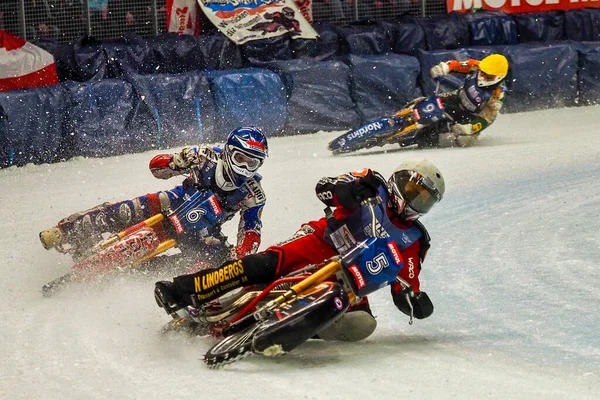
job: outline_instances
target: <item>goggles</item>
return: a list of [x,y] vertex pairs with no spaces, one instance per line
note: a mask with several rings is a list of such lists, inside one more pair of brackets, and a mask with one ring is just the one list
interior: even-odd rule
[[486,74],[486,73],[480,70],[478,72],[477,79],[478,85],[481,87],[490,86],[495,84],[501,81],[503,78],[502,76]]
[[238,167],[243,167],[251,171],[255,171],[259,168],[262,163],[262,160],[252,157],[238,150],[235,150],[231,153],[230,158],[232,164]]
[[442,197],[431,180],[422,176],[415,172],[407,171],[400,171],[395,173],[393,189],[395,196],[404,200],[409,208],[416,213],[421,214],[427,213]]

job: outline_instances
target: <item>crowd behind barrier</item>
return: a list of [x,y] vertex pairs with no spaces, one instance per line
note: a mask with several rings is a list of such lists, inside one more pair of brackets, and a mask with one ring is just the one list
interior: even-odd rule
[[[88,38],[69,45],[46,40],[34,42],[55,56],[61,84],[55,86],[0,93],[0,166],[7,166],[60,161],[75,156],[106,156],[222,139],[229,129],[246,123],[261,126],[268,136],[348,129],[371,118],[396,111],[412,98],[434,91],[428,69],[442,60],[471,57],[480,58],[492,52],[505,53],[511,65],[507,82],[510,91],[503,113],[569,106],[598,104],[600,94],[600,9],[591,8],[570,11],[511,15],[495,12],[424,17],[406,16],[390,20],[340,26],[322,22],[313,24],[321,37],[316,40],[292,40],[287,36],[250,42],[238,47],[218,32],[195,37],[169,34],[153,38],[134,36],[114,41],[98,41]],[[459,78],[450,76],[442,85],[445,90],[460,84]]]
[[[87,35],[100,39],[109,39],[116,38],[128,33],[134,33],[144,37],[155,36],[166,32],[167,0],[1,0],[0,5],[0,30],[4,30],[28,40],[51,39],[66,43]],[[446,0],[312,0],[312,21],[325,21],[340,24],[363,20],[377,20],[396,17],[402,14],[427,16],[446,13]],[[200,32],[205,33],[217,31],[203,14],[200,14]]]

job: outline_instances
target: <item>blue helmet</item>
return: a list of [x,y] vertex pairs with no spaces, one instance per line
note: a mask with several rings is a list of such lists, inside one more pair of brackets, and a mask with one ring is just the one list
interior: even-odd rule
[[229,181],[236,187],[240,187],[245,183],[247,179],[255,175],[258,169],[263,163],[268,154],[268,146],[266,137],[258,128],[252,127],[241,127],[233,130],[228,136],[224,148],[223,154],[224,172]]

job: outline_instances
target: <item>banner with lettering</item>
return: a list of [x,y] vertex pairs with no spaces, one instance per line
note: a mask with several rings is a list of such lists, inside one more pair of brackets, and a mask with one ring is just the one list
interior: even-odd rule
[[600,0],[447,0],[447,11],[467,12],[476,9],[482,9],[500,11],[508,13],[536,12],[558,10],[563,10],[594,7],[600,7]]
[[312,11],[313,0],[294,0],[295,5],[297,6],[301,13],[308,22],[311,23],[313,22]]
[[242,44],[249,41],[274,37],[289,33],[293,39],[316,39],[318,35],[296,6],[293,0],[197,0],[202,10],[211,22],[227,37],[237,44]]
[[167,31],[180,34],[195,35],[199,35],[200,31],[199,8],[195,0],[166,0],[166,13]]

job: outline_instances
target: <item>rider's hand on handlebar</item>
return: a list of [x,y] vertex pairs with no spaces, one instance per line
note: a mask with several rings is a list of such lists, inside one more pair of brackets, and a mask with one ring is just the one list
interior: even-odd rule
[[344,207],[352,209],[352,208],[356,208],[366,199],[372,198],[377,196],[377,192],[379,188],[384,183],[378,179],[371,170],[367,175],[361,177],[351,182],[347,185],[339,185],[336,189],[336,193],[339,203]]
[[448,75],[450,73],[450,69],[447,63],[446,62],[442,62],[437,65],[431,68],[430,73],[432,78],[435,79],[439,77]]
[[179,169],[186,169],[190,167],[199,163],[198,151],[197,147],[184,147],[181,152],[173,154],[172,162],[175,167]]

